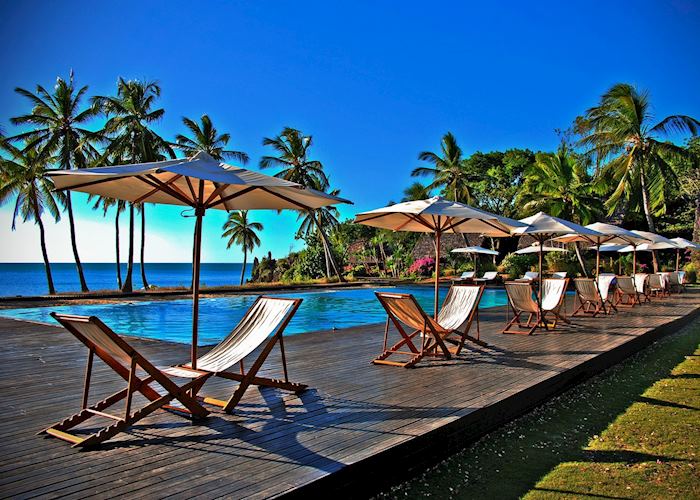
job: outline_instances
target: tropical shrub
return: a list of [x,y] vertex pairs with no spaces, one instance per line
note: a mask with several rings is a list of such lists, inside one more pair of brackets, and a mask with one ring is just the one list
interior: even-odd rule
[[545,255],[545,261],[549,272],[560,272],[565,271],[569,277],[574,277],[580,274],[581,270],[580,265],[576,256],[575,252],[550,252]]
[[522,255],[511,253],[506,255],[498,268],[498,272],[507,274],[510,279],[520,278],[524,273],[531,270],[531,268],[537,264],[537,255],[533,254],[528,254]]
[[687,283],[696,283],[697,281],[698,269],[694,263],[688,263],[683,269],[686,273],[685,279]]
[[435,270],[435,259],[431,257],[423,257],[414,261],[412,265],[408,269],[408,273],[412,275],[423,276],[432,276]]

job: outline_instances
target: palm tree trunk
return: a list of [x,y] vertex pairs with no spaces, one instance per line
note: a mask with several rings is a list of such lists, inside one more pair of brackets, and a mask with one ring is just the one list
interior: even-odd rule
[[[648,225],[648,230],[651,232],[655,232],[655,225],[651,213],[649,201],[649,196],[647,190],[646,184],[645,173],[643,169],[641,169],[640,176],[640,181],[642,194],[644,214]],[[654,272],[658,272],[658,263],[656,251],[652,251],[653,266]]]
[[51,295],[57,294],[53,282],[51,269],[46,246],[44,226],[40,216],[37,216],[36,219],[40,232],[40,241],[44,263],[48,287],[49,293]]
[[584,277],[588,277],[587,271],[585,265],[585,263],[581,254],[578,242],[575,242],[574,244],[576,255],[584,275]]
[[128,261],[126,278],[122,288],[122,292],[127,293],[131,293],[133,290],[132,278],[133,268],[134,240],[134,206],[131,202],[129,205],[129,215],[130,219],[129,224],[129,240]]
[[72,249],[79,277],[82,292],[88,292],[89,290],[85,279],[82,265],[79,257],[76,238],[74,219],[72,208],[71,195],[70,191],[66,191],[66,208],[68,213],[69,219],[70,234]]
[[146,223],[145,214],[145,204],[142,204],[141,209],[141,238],[140,259],[140,263],[141,275],[144,289],[147,290],[149,289],[149,285],[146,277],[145,264],[145,232]]
[[115,233],[116,249],[115,247],[116,255],[116,269],[117,275],[118,289],[122,289],[122,280],[120,262],[120,246],[119,223],[119,219],[120,215],[119,206],[117,206],[117,212],[115,218]]
[[244,245],[243,252],[244,250],[244,255],[243,266],[241,272],[240,282],[240,286],[243,286],[244,282],[244,278],[247,264],[247,251]]
[[319,233],[325,246],[328,250],[328,255],[330,263],[332,267],[340,282],[345,282],[342,276],[339,272],[337,264],[332,254],[331,248],[326,236],[321,227],[318,219],[312,210],[311,216],[319,231]]

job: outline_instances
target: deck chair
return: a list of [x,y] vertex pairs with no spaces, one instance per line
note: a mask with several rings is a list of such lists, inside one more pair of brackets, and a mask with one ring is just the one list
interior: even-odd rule
[[671,272],[668,276],[668,288],[669,292],[674,291],[678,293],[682,293],[685,289],[682,279],[679,272]]
[[493,281],[498,277],[498,273],[495,271],[486,271],[481,278],[476,278],[473,280],[477,283],[486,283],[492,281]]
[[633,276],[635,288],[637,291],[642,302],[650,302],[649,287],[649,275],[644,273],[638,273]]
[[538,279],[540,273],[536,272],[528,271],[520,278],[514,281],[532,282]]
[[[579,305],[574,311],[572,315],[574,316],[579,313],[584,314],[592,314],[593,318],[602,312],[607,315],[611,309],[617,310],[608,295],[610,281],[604,280],[597,281],[591,278],[576,278],[574,282]],[[610,308],[606,307],[606,303]]]
[[649,274],[648,278],[649,296],[664,297],[667,293],[667,289],[665,285],[665,280],[663,276],[659,273]]
[[[300,394],[308,387],[306,385],[289,381],[284,347],[283,332],[301,303],[302,299],[263,296],[259,296],[229,335],[207,353],[197,359],[197,370],[212,374],[219,377],[238,382],[238,386],[229,399],[225,401],[209,397],[200,398],[205,403],[221,407],[229,414],[240,401],[248,388],[253,385],[279,388]],[[280,347],[284,376],[284,380],[260,377],[258,373],[272,350],[278,342]],[[243,360],[267,340],[268,340],[246,373]],[[240,364],[240,374],[227,371],[236,364]],[[182,368],[191,370],[191,364],[184,364]]]
[[[418,303],[413,295],[383,292],[374,292],[387,313],[387,318],[384,335],[383,352],[371,362],[375,364],[398,366],[409,368],[414,366],[426,356],[443,356],[447,359],[451,359],[452,354],[458,355],[467,339],[483,346],[487,345],[479,339],[478,312],[478,305],[483,292],[483,285],[452,285],[436,320],[427,315]],[[388,343],[388,335],[390,323],[394,325],[402,339],[389,348]],[[470,336],[469,332],[474,319],[477,321],[477,337]],[[394,361],[387,358],[393,355],[408,356],[407,361]],[[420,348],[413,342],[420,336]],[[446,342],[456,346],[451,350],[447,347]],[[408,327],[412,332],[408,332],[404,327]]]
[[560,279],[567,278],[567,274],[569,274],[565,271],[561,272],[554,272],[552,276],[554,278],[558,278]]
[[637,290],[634,279],[628,276],[617,276],[617,296],[616,305],[622,304],[623,305],[628,305],[632,307],[638,304],[641,304],[640,294]]
[[[568,283],[567,279],[548,278],[543,280],[542,308],[540,308],[534,298],[532,289],[529,282],[515,281],[505,283],[505,287],[511,309],[513,313],[513,317],[506,325],[501,332],[505,334],[521,334],[532,335],[538,327],[546,329],[555,328],[558,319],[570,323],[560,312],[562,307]],[[555,316],[552,325],[547,323],[547,315]],[[528,314],[527,320],[523,321],[523,314]]]
[[465,271],[458,277],[456,281],[470,280],[474,278],[475,274],[475,271]]
[[[79,340],[88,347],[89,351],[85,376],[81,410],[61,421],[50,426],[39,433],[55,437],[72,443],[74,447],[89,447],[94,446],[124,431],[133,424],[158,409],[167,409],[196,418],[206,417],[210,413],[187,392],[192,390],[195,394],[212,374],[204,371],[161,368],[155,366],[96,317],[66,315],[53,312],[50,315]],[[92,405],[88,404],[93,362],[95,355],[99,358],[128,384],[125,388]],[[113,422],[86,437],[66,432],[93,417],[100,417]],[[148,400],[147,404],[132,412],[133,396],[138,393]],[[125,399],[125,407],[120,417],[105,410]],[[173,381],[173,378],[190,379],[182,385]],[[169,405],[173,400],[177,400],[183,407]]]

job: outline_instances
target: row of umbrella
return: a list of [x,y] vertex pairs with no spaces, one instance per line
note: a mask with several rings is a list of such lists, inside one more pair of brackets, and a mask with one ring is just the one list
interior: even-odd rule
[[[313,217],[315,209],[339,203],[353,203],[348,200],[304,187],[299,184],[226,164],[201,151],[190,158],[70,171],[56,171],[51,173],[56,189],[77,191],[137,203],[153,203],[185,206],[191,208],[195,218],[193,248],[192,366],[196,369],[198,335],[199,287],[203,217],[208,209],[228,210],[285,209],[308,211]],[[531,235],[537,240],[541,281],[543,242],[556,237],[566,237],[562,241],[585,241],[596,246],[599,253],[603,244],[630,244],[635,252],[643,244],[661,244],[650,238],[610,225],[602,224],[585,227],[542,213],[517,221],[439,197],[402,203],[358,214],[354,220],[358,223],[391,230],[433,233],[435,241],[436,268],[434,312],[437,318],[440,264],[440,240],[444,233],[474,233],[492,237],[508,237],[514,235]]]

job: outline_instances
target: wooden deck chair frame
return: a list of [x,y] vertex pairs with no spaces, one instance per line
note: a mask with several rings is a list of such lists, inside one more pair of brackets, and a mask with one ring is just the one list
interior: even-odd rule
[[[650,297],[662,298],[669,295],[667,288],[664,284],[665,280],[663,276],[659,273],[650,273],[647,279],[649,294]],[[653,285],[652,282],[652,277],[659,280],[659,286]]]
[[[616,305],[620,305],[633,307],[636,305],[641,305],[640,292],[636,290],[636,285],[633,277],[625,276],[617,276],[618,284],[616,291]],[[623,290],[622,281],[630,283],[632,287],[631,290]]]
[[[456,355],[460,354],[467,340],[483,347],[487,347],[489,345],[480,339],[480,328],[478,308],[485,288],[484,284],[453,284],[445,299],[441,311],[450,299],[452,289],[461,287],[479,289],[475,300],[474,305],[463,323],[462,328],[450,329],[443,328],[443,333],[441,335],[443,341],[451,344],[456,347],[449,352]],[[474,320],[476,320],[476,337],[469,335]],[[434,344],[433,349],[438,348]],[[458,337],[457,339],[451,337]]]
[[543,309],[542,314],[542,321],[546,328],[550,326],[547,322],[547,315],[553,315],[555,320],[551,323],[551,329],[556,329],[559,320],[569,324],[571,323],[565,314],[561,314],[561,310],[565,303],[566,294],[569,284],[570,278],[545,278],[543,281],[543,285],[548,280],[559,280],[564,281],[563,292],[560,296],[556,306],[550,309]]
[[651,298],[649,292],[649,275],[644,273],[639,273],[631,275],[634,281],[635,289],[637,289],[637,282],[636,275],[643,275],[644,277],[643,281],[642,290],[637,290],[640,299],[640,303],[651,302]]
[[668,274],[668,292],[684,293],[682,292],[686,290],[683,284],[681,276],[678,271],[675,271]]
[[[287,364],[284,343],[284,331],[304,299],[295,299],[267,296],[259,296],[249,309],[250,311],[261,300],[272,300],[291,301],[292,305],[267,341],[257,357],[246,372],[242,359],[239,363],[240,372],[236,373],[225,370],[211,373],[217,377],[239,382],[238,386],[227,401],[205,396],[198,398],[205,403],[221,407],[226,413],[231,413],[241,400],[247,390],[251,385],[277,388],[293,392],[298,394],[306,390],[308,385],[289,381]],[[284,379],[276,379],[257,376],[260,370],[273,349],[278,343],[280,348]]]
[[[609,292],[607,298],[603,299],[600,293],[597,281],[592,278],[574,278],[576,294],[579,304],[571,315],[575,316],[581,312],[581,315],[590,314],[595,317],[602,312],[605,314],[610,314],[614,308],[615,312],[617,310],[610,297]],[[585,282],[593,282],[593,288],[596,297],[585,297],[582,293],[579,284]]]
[[[381,292],[374,292],[387,314],[384,335],[383,352],[372,361],[371,363],[409,368],[414,366],[427,356],[443,356],[447,359],[451,359],[451,354],[444,342],[441,334],[449,333],[440,328],[436,321],[429,317],[421,307],[412,294]],[[420,315],[423,325],[409,333],[404,327],[402,320],[396,315],[386,298],[395,298],[408,301]],[[388,336],[390,323],[394,325],[402,339],[388,348]],[[393,361],[386,359],[393,355],[399,355],[408,356],[408,360],[404,362]],[[415,345],[414,340],[419,335],[421,339],[420,349]],[[402,350],[405,346],[409,351]]]
[[[508,293],[510,287],[522,287],[524,290],[526,286],[532,295],[532,285],[530,281],[514,280],[504,284],[508,298],[508,304],[514,316],[507,323],[501,333],[506,334],[511,334],[532,335],[537,328],[543,325],[543,317],[542,312],[535,301],[530,297],[532,303],[530,309],[518,308]],[[528,314],[527,321],[523,322],[522,317],[523,314]],[[514,329],[516,326],[518,329]]]
[[[167,372],[156,367],[99,319],[93,316],[89,317],[59,314],[52,312],[51,316],[86,346],[89,350],[84,380],[81,410],[39,432],[72,443],[73,447],[87,448],[97,445],[124,431],[131,425],[157,410],[162,408],[172,410],[176,413],[197,418],[204,418],[210,413],[187,392],[196,392],[212,374],[192,369],[175,376],[192,379],[187,383],[179,385],[172,381]],[[125,388],[89,406],[89,395],[94,356],[99,358],[128,384]],[[101,417],[115,421],[109,425],[85,437],[73,434],[66,431],[94,417]],[[97,328],[112,345],[99,344],[79,330],[79,323],[88,323]],[[133,396],[138,392],[149,401],[146,405],[132,412]],[[123,413],[120,417],[105,411],[122,400],[126,400]],[[115,357],[115,352],[109,349],[117,349],[124,357],[129,359],[129,369]],[[164,396],[160,394],[151,386],[155,382],[167,392]],[[170,406],[169,403],[174,400],[180,401],[184,408]],[[139,368],[147,375],[143,379],[139,372]]]

